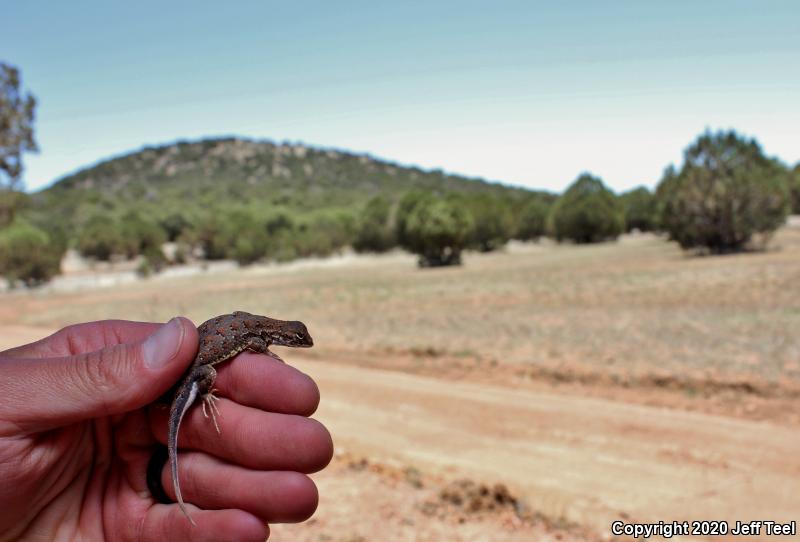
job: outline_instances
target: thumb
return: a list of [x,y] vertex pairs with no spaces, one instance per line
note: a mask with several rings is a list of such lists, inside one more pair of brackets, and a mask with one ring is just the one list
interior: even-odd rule
[[0,360],[0,398],[0,435],[7,434],[8,423],[16,429],[13,433],[38,431],[88,419],[124,413],[144,406],[158,398],[176,382],[194,357],[198,343],[196,327],[185,318],[173,318],[142,341],[114,345],[96,351],[62,358]]

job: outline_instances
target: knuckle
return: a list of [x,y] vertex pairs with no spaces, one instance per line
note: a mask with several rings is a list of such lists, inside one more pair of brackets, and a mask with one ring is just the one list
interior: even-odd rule
[[78,372],[77,376],[78,384],[84,386],[90,392],[100,397],[107,396],[111,392],[119,391],[121,386],[132,380],[128,377],[131,373],[131,360],[127,349],[120,346],[116,346],[81,355],[75,366]]
[[87,346],[86,336],[84,332],[86,324],[73,324],[67,326],[56,332],[53,336],[56,342],[61,341],[67,345],[67,350],[69,353],[74,355],[86,352]]
[[116,375],[113,368],[120,359],[117,353],[112,349],[111,351],[105,350],[89,354],[84,367],[84,373],[88,383],[95,389],[102,390],[108,387],[113,387],[116,382]]

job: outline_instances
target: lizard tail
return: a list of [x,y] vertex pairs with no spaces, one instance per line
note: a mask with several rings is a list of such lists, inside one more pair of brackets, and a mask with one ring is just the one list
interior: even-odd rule
[[172,480],[178,504],[182,512],[193,526],[197,526],[189,514],[182,497],[179,482],[178,472],[177,441],[180,424],[183,418],[185,413],[192,404],[197,394],[197,386],[194,382],[186,394],[183,390],[179,391],[173,404],[169,416],[170,420],[168,434],[168,451],[170,466]]

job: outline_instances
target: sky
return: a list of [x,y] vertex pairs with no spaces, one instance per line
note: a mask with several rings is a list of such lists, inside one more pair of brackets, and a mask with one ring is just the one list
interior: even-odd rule
[[21,68],[24,86],[39,99],[35,129],[40,153],[24,155],[26,189],[36,190],[75,170],[150,145],[211,136],[234,135],[344,149],[397,162],[534,188],[561,191],[584,171],[592,172],[618,193],[639,185],[656,186],[666,165],[680,163],[683,151],[703,130],[731,129],[757,139],[767,153],[793,165],[800,160],[800,3],[793,1],[535,1],[275,2],[29,1],[1,5],[0,59]]

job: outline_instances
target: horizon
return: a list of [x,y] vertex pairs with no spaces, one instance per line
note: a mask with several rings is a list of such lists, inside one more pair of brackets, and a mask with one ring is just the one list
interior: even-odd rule
[[537,190],[561,192],[584,171],[592,172],[617,193],[642,185],[654,188],[668,164],[681,165],[683,150],[705,131],[732,130],[758,141],[765,153],[791,166],[800,161],[796,127],[800,125],[800,74],[790,68],[800,62],[800,40],[796,36],[800,8],[788,1],[754,5],[747,2],[674,3],[661,5],[623,2],[609,6],[583,2],[555,6],[508,2],[489,10],[447,2],[430,6],[378,6],[356,3],[352,14],[322,3],[304,7],[242,2],[234,9],[218,8],[194,11],[174,5],[107,6],[95,0],[79,12],[69,5],[48,4],[45,18],[40,3],[5,7],[14,23],[0,38],[1,60],[20,68],[23,88],[38,98],[35,133],[41,152],[23,155],[25,189],[33,193],[74,172],[121,155],[182,140],[234,137],[335,149],[402,165]]
[[[108,162],[145,151],[147,149],[156,149],[184,143],[193,144],[208,141],[241,140],[259,143],[268,143],[276,146],[287,145],[298,145],[311,149],[323,151],[333,151],[343,154],[350,154],[354,156],[365,156],[373,160],[402,168],[416,168],[426,172],[441,170],[445,175],[462,177],[469,181],[484,182],[510,187],[557,194],[562,192],[580,177],[585,174],[596,175],[590,170],[580,171],[572,181],[560,191],[544,188],[534,187],[506,182],[500,179],[492,179],[444,170],[440,168],[432,168],[400,162],[385,157],[377,156],[368,152],[358,152],[340,147],[315,145],[303,141],[283,140],[276,140],[268,138],[260,138],[230,134],[218,134],[205,136],[198,138],[180,138],[174,140],[142,145],[138,147],[109,156],[101,158],[91,163],[81,166],[54,179],[50,182],[33,190],[25,187],[27,193],[43,191],[68,178]],[[643,183],[631,187],[623,191],[618,191],[609,185],[608,188],[618,194],[643,187],[653,190],[654,186]],[[676,165],[681,166],[680,160]],[[792,163],[787,165],[792,168]]]

